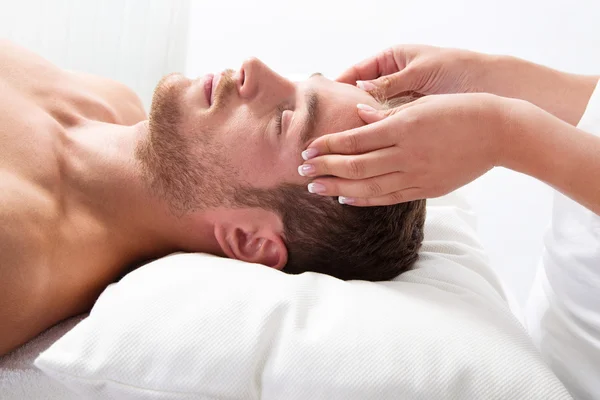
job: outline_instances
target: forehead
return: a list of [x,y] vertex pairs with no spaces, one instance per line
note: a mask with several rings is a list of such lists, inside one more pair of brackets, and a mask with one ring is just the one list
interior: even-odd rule
[[319,98],[317,123],[315,124],[315,128],[311,135],[311,140],[327,134],[354,128],[365,124],[358,115],[356,105],[360,103],[367,104],[377,108],[378,103],[371,95],[353,86],[332,81],[320,76],[314,76],[306,81],[298,84],[298,91],[301,93],[311,90],[317,93]]

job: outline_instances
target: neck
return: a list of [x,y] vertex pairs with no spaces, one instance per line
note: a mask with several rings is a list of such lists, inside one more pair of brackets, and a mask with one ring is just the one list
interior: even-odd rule
[[151,193],[146,183],[142,166],[135,156],[136,146],[147,137],[147,120],[133,126],[125,126],[96,122],[91,122],[68,133],[65,146],[64,193],[67,210],[71,215],[84,216],[76,228],[81,235],[88,234],[86,241],[106,264],[107,274],[118,275],[134,265],[178,251],[220,253],[209,219],[202,215],[196,215],[192,218],[175,216],[161,199]]

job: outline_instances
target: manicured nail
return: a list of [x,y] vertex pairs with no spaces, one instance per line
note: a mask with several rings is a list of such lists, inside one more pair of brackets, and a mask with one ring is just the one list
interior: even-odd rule
[[357,87],[365,91],[370,91],[376,89],[376,85],[373,84],[373,83],[366,81],[357,81]]
[[355,201],[355,199],[354,198],[350,198],[342,196],[339,196],[338,199],[339,203],[342,204],[350,205],[354,203]]
[[311,183],[309,184],[308,185],[308,190],[310,193],[317,194],[325,192],[326,189],[325,186],[319,183]]
[[298,167],[298,171],[299,175],[304,176],[309,176],[315,173],[315,167],[312,165],[308,164],[304,164]]
[[301,153],[303,159],[306,161],[315,157],[319,154],[318,153],[317,149],[311,148],[306,150]]
[[376,109],[368,105],[364,104],[357,104],[357,108],[361,110],[366,112],[373,113],[377,111]]

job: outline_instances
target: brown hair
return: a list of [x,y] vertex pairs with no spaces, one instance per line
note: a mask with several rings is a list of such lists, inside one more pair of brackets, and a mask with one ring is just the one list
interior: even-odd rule
[[[422,242],[426,208],[425,199],[388,206],[374,207],[356,207],[339,204],[337,197],[325,197],[308,193],[305,186],[284,184],[274,189],[241,188],[235,191],[234,201],[245,206],[266,208],[278,212],[282,218],[284,227],[284,241],[288,250],[288,261],[283,271],[294,274],[310,271],[328,274],[344,280],[356,279],[374,281],[389,280],[410,269],[418,258],[418,251]],[[421,96],[412,93],[384,102],[385,106],[392,107],[411,101]]]

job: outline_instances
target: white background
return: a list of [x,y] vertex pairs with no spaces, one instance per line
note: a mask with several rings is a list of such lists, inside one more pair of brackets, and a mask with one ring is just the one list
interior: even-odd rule
[[[8,37],[38,52],[64,68],[79,69],[112,77],[134,87],[148,106],[155,82],[165,73],[179,71],[194,76],[227,68],[238,68],[246,56],[257,56],[277,71],[291,77],[303,77],[317,71],[333,78],[347,66],[390,45],[401,43],[419,43],[466,48],[483,52],[511,54],[567,71],[600,74],[600,2],[595,0],[332,0],[287,2],[280,0],[249,1],[245,0],[213,1],[187,0],[52,0],[0,0],[0,36]],[[468,197],[478,214],[481,237],[495,268],[520,301],[524,302],[540,255],[543,233],[548,223],[551,205],[550,188],[530,178],[498,168],[467,187]]]
[[63,68],[84,71],[106,76],[127,84],[141,96],[145,105],[149,106],[155,83],[167,72],[184,69],[187,46],[187,26],[189,14],[189,0],[0,0],[0,37],[10,39],[41,55]]

